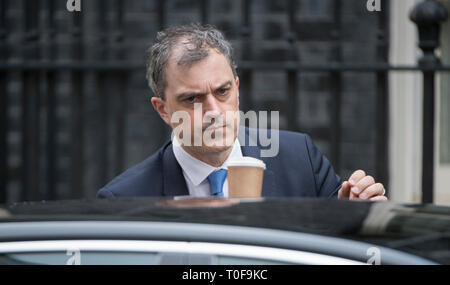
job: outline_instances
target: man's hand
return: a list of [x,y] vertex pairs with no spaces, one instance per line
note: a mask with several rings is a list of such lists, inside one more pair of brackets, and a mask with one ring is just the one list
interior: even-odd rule
[[381,183],[375,183],[373,176],[366,176],[365,172],[361,170],[357,170],[349,177],[348,181],[344,181],[341,188],[338,193],[338,199],[359,200],[381,201],[385,201],[388,199],[384,195],[385,192],[384,187]]

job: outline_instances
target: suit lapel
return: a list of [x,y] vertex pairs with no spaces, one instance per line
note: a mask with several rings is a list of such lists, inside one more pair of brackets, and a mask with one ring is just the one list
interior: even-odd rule
[[[263,179],[262,196],[276,196],[275,177],[272,167],[271,158],[261,157],[261,149],[257,142],[257,136],[251,135],[249,133],[249,129],[245,127],[241,126],[239,130],[239,139],[243,156],[248,156],[256,158],[262,160],[266,165],[266,169],[264,172]],[[256,131],[254,134],[257,135]]]
[[163,196],[172,196],[189,195],[189,193],[183,173],[181,167],[176,159],[173,151],[171,141],[164,149],[162,158],[163,162],[163,171],[162,169],[163,177]]

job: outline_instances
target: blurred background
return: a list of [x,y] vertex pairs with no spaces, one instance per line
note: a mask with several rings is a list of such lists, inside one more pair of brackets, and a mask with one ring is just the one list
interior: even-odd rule
[[[0,0],[0,204],[20,201],[94,198],[97,190],[118,174],[149,156],[170,138],[170,131],[152,108],[149,98],[153,95],[145,79],[144,54],[160,29],[173,25],[193,22],[213,24],[221,29],[234,46],[241,86],[240,90],[242,110],[280,111],[280,128],[308,133],[322,152],[330,159],[336,171],[345,179],[356,169],[363,169],[386,186],[390,199],[397,202],[430,202],[450,205],[450,77],[450,23],[442,17],[444,9],[450,10],[450,0],[430,1],[436,4],[423,23],[435,22],[425,28],[422,35],[432,37],[427,53],[433,59],[425,67],[418,64],[424,54],[420,48],[417,25],[409,19],[412,9],[423,2],[418,0],[379,0],[381,11],[369,11],[366,0],[139,0],[81,0],[81,11],[68,12],[65,0]],[[422,144],[432,133],[431,154],[424,154],[434,166],[429,180],[422,187]],[[425,127],[430,133],[422,133],[424,94],[436,94],[427,113],[436,120]],[[440,33],[434,33],[435,23],[442,23]],[[424,200],[423,190],[429,192]],[[440,47],[433,43],[440,39]]]

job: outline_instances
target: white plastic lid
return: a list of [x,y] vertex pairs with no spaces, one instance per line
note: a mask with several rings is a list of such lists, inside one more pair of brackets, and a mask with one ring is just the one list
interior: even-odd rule
[[235,158],[230,158],[226,165],[227,167],[234,166],[253,167],[257,167],[261,168],[266,169],[266,167],[265,163],[261,160],[251,157],[247,157],[249,156],[245,157]]

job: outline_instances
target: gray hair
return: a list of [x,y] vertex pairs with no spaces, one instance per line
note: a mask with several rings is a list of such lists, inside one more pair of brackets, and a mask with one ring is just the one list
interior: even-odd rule
[[205,58],[209,55],[209,49],[215,49],[224,55],[228,61],[235,77],[237,76],[236,69],[236,65],[233,58],[233,52],[231,44],[225,38],[221,32],[213,26],[208,25],[191,24],[171,27],[157,33],[156,42],[147,50],[146,57],[146,76],[149,85],[156,97],[160,97],[165,100],[164,90],[167,86],[165,71],[167,63],[175,47],[180,48],[181,55],[178,59],[177,65],[185,65],[189,66]]

